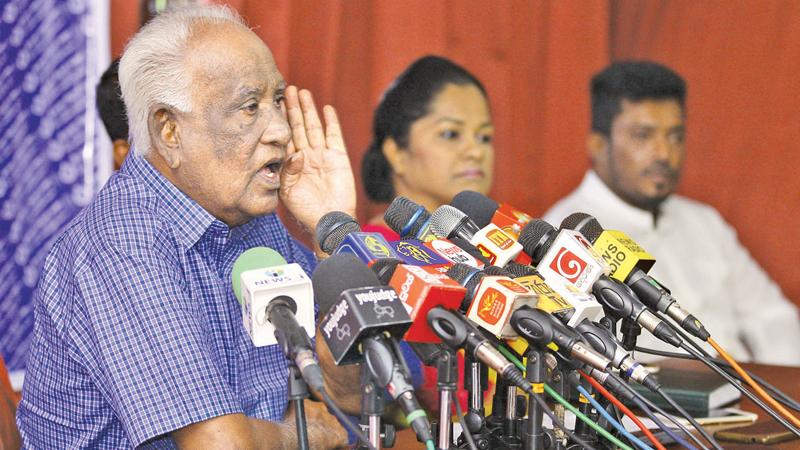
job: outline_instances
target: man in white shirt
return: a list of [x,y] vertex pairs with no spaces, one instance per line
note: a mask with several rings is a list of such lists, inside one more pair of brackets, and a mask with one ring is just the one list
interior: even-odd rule
[[[666,67],[648,61],[616,62],[594,76],[591,83],[592,107],[592,131],[586,143],[592,166],[577,189],[553,206],[543,218],[557,227],[565,217],[577,211],[593,215],[604,228],[624,231],[658,259],[650,274],[669,288],[682,307],[702,321],[715,340],[737,360],[800,366],[800,319],[797,307],[785,298],[780,289],[759,266],[737,239],[735,231],[714,208],[674,193],[678,182],[685,154],[685,83],[681,77]],[[677,351],[644,331],[638,338],[638,346]],[[651,359],[640,353],[636,357],[646,361]]]

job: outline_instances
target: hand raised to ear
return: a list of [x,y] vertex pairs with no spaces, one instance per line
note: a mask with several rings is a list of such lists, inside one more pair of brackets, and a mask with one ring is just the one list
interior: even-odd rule
[[356,197],[354,177],[335,110],[332,106],[326,105],[323,109],[325,124],[324,130],[311,94],[308,90],[299,90],[294,86],[289,86],[286,91],[286,104],[287,118],[291,128],[292,140],[288,148],[288,157],[281,173],[281,183],[280,196],[289,211],[309,230],[313,233],[320,218],[325,214],[332,211],[342,211],[355,216]]

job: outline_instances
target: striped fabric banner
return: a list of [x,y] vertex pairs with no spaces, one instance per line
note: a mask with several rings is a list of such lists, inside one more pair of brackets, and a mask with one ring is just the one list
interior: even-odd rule
[[33,295],[44,260],[53,242],[70,219],[88,203],[109,174],[111,165],[108,137],[98,120],[94,103],[96,82],[108,63],[108,0],[3,0],[0,12],[0,350],[11,372],[24,369],[33,323]]

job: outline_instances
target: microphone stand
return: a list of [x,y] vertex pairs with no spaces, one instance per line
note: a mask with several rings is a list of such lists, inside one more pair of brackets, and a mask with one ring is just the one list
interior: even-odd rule
[[[597,442],[597,432],[582,421],[576,419],[575,434],[588,443],[593,444]],[[587,400],[579,400],[579,410],[582,413],[596,423],[599,417],[597,417],[598,413],[594,412],[594,409],[587,399]],[[579,377],[575,371],[571,373],[578,377],[578,383],[587,390],[588,394],[594,394],[595,390],[588,381]],[[579,399],[581,398],[581,394],[578,394]]]
[[[542,450],[546,448],[545,443],[545,434],[542,423],[544,413],[539,403],[532,397],[528,402],[528,418],[525,423],[524,432],[524,441],[526,450]],[[547,379],[547,372],[543,352],[536,349],[533,345],[529,345],[526,354],[527,361],[526,366],[526,378],[532,385],[534,389],[534,395],[539,396],[543,395],[543,385]],[[542,392],[538,392],[540,388]]]
[[[377,450],[381,449],[381,416],[383,412],[383,389],[376,382],[368,364],[365,362],[361,364],[362,407],[361,427],[366,429],[369,441],[373,447]],[[367,448],[361,445],[357,448],[362,449]]]
[[304,399],[309,397],[309,392],[307,384],[303,378],[299,369],[294,362],[290,358],[289,369],[288,398],[295,404],[295,415],[298,440],[298,448],[301,450],[309,450],[309,445],[307,431],[307,422],[304,407]]
[[[438,435],[438,448],[442,450],[450,450],[452,443],[452,431],[451,410],[453,401],[459,401],[453,395],[457,388],[457,376],[458,372],[457,367],[456,353],[451,349],[443,345],[441,354],[437,363],[437,387],[439,391],[439,412]],[[463,428],[466,424],[461,424]]]
[[[475,443],[478,448],[489,448],[491,434],[487,426],[483,404],[483,396],[484,390],[483,383],[484,373],[487,369],[471,355],[466,354],[464,360],[464,386],[468,393],[468,410],[465,414],[465,423],[460,425],[472,433]],[[468,448],[466,440],[462,435],[459,440],[458,448]]]

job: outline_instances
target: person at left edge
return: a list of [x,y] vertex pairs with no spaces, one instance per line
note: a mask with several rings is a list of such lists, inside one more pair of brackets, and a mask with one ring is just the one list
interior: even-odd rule
[[[296,448],[294,413],[287,405],[287,363],[278,345],[255,348],[243,328],[240,307],[229,285],[233,261],[249,247],[269,246],[310,273],[315,265],[314,255],[292,238],[274,213],[279,201],[309,230],[314,230],[320,217],[333,209],[355,214],[355,192],[353,176],[334,108],[325,106],[323,127],[310,93],[285,84],[268,48],[231,9],[220,6],[165,11],[142,28],[127,46],[120,62],[119,79],[129,121],[133,150],[121,168],[55,242],[46,262],[36,296],[34,336],[17,419],[26,448]],[[336,368],[322,339],[316,343],[329,394],[348,411],[358,410],[357,368]],[[346,444],[346,432],[321,403],[306,401],[309,440],[312,448],[331,448]]]

